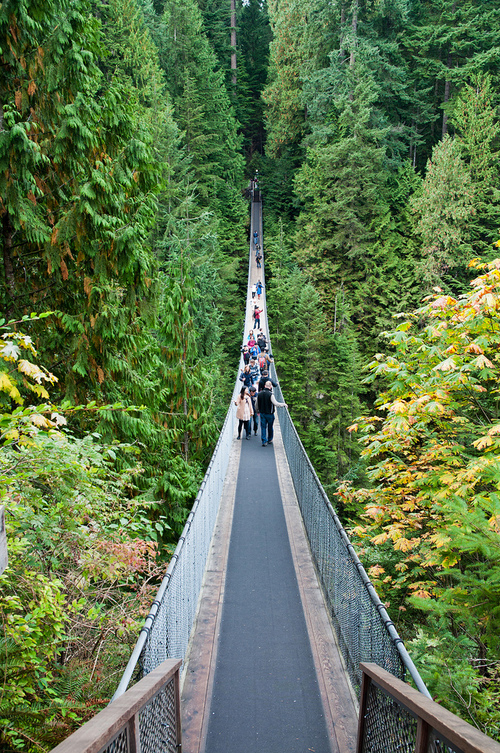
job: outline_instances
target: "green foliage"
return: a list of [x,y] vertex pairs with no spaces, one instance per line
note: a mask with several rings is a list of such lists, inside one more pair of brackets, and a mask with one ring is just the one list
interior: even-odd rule
[[[437,293],[420,309],[405,319],[389,337],[395,353],[379,356],[371,363],[368,381],[384,386],[376,402],[378,415],[361,418],[352,429],[361,428],[365,447],[363,454],[371,464],[368,473],[372,486],[358,491],[342,490],[343,501],[364,506],[363,524],[354,529],[372,565],[371,573],[383,598],[389,598],[393,609],[399,604],[409,632],[416,618],[425,623],[427,633],[440,645],[449,646],[450,635],[459,643],[464,639],[472,653],[467,673],[474,690],[474,712],[464,696],[461,701],[454,689],[455,678],[450,661],[441,676],[440,697],[463,715],[474,714],[474,723],[490,732],[492,728],[484,713],[499,669],[499,600],[500,550],[498,543],[499,521],[498,372],[500,261],[475,266],[483,273],[472,282],[472,290],[458,299]],[[456,666],[458,687],[463,681],[465,661]],[[438,662],[447,654],[442,648],[431,661]],[[450,674],[448,691],[443,685]],[[415,618],[416,609],[423,615]]]
[[347,432],[347,426],[359,410],[359,364],[356,345],[346,308],[340,299],[337,305],[337,317],[333,333],[328,327],[318,293],[292,260],[282,232],[272,240],[268,237],[268,259],[272,275],[268,295],[273,353],[282,388],[298,431],[314,466],[328,491],[335,489],[339,479],[352,474],[359,452],[356,441]]
[[[18,331],[19,325],[27,325],[34,317],[24,317],[24,321],[4,323],[0,357],[2,365],[2,413],[0,419],[2,451],[0,455],[0,502],[5,505],[9,564],[1,578],[0,614],[3,628],[0,643],[2,741],[15,750],[49,750],[106,702],[113,689],[108,678],[123,665],[143,614],[148,608],[154,586],[149,582],[162,572],[157,563],[158,543],[170,527],[163,515],[153,525],[147,514],[147,503],[136,498],[135,480],[142,470],[136,461],[128,471],[116,471],[115,460],[118,452],[137,455],[137,447],[102,444],[98,434],[76,437],[66,428],[74,408],[44,403],[23,408],[24,401],[42,381],[53,384],[55,377],[34,362],[21,358],[24,349],[35,359],[37,355],[29,337]],[[14,388],[17,406],[13,411],[4,398],[11,397]]]

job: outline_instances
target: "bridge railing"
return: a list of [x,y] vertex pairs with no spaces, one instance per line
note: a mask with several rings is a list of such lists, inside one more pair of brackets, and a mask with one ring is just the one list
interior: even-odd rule
[[180,695],[179,672],[181,661],[168,660],[100,712],[54,749],[51,753],[142,753],[152,752],[179,753],[181,749]]
[[500,744],[485,735],[474,727],[407,685],[376,665],[371,663],[360,666],[363,673],[358,733],[357,753],[500,753]]
[[[359,662],[374,662],[402,680],[408,672],[417,688],[426,695],[430,695],[356,553],[321,484],[298,435],[288,410],[284,409],[279,414],[280,427],[289,466],[308,538],[313,559],[343,658],[353,686],[359,698],[362,675]],[[273,378],[277,383],[275,393],[278,400],[284,400],[276,371],[273,366]]]
[[[197,496],[167,570],[112,701],[119,698],[126,690],[132,679],[136,680],[148,673],[168,658],[185,658],[197,610],[213,532],[218,513],[229,460],[231,445],[235,433],[236,417],[234,401],[243,384],[237,379],[221,433]],[[251,239],[248,272],[248,285],[243,340],[252,323],[252,302],[249,296],[254,259]]]
[[239,381],[235,386],[233,395],[220,436],[196,498],[153,604],[114,696],[113,700],[124,693],[133,677],[137,678],[150,672],[168,658],[184,659],[196,613],[212,536],[220,504],[235,426],[234,396],[240,385]]

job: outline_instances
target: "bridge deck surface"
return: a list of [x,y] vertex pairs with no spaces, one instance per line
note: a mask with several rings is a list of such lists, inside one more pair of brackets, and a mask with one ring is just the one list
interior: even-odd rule
[[[193,638],[185,665],[182,699],[183,753],[354,753],[357,724],[356,704],[338,651],[311,558],[279,430],[276,420],[274,444],[263,448],[258,434],[249,440],[234,441]],[[260,208],[253,206],[252,226],[262,231]],[[249,285],[257,280],[256,264],[250,264]]]
[[315,753],[352,753],[355,749],[357,717],[355,701],[346,678],[312,563],[278,427],[273,445],[262,448],[259,436],[235,442],[194,637],[187,663],[183,694],[183,753],[290,753],[311,751]]

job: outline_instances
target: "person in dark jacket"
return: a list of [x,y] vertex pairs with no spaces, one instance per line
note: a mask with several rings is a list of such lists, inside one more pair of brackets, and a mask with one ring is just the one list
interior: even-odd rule
[[253,378],[250,369],[250,365],[245,365],[245,366],[239,377],[240,381],[243,382],[244,386],[249,390],[253,383]]
[[257,404],[260,416],[261,430],[261,436],[262,446],[265,446],[273,442],[273,430],[275,407],[287,407],[287,404],[278,402],[272,392],[272,382],[268,379],[265,384],[264,389],[259,392],[257,399]]
[[256,387],[252,386],[250,389],[250,396],[252,403],[253,411],[253,424],[254,434],[257,435],[258,425],[258,413],[257,396]]
[[264,369],[262,372],[261,377],[258,383],[258,392],[260,393],[264,388],[267,381],[271,382],[272,387],[276,387],[277,383],[270,379],[268,370]]

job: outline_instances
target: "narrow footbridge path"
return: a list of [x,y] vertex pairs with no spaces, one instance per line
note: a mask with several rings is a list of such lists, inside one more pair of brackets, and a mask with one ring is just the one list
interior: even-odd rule
[[[277,408],[273,443],[262,447],[259,434],[237,441],[234,401],[242,385],[236,379],[233,397],[213,456],[182,535],[112,703],[54,750],[58,753],[181,753],[243,753],[428,753],[500,753],[500,745],[433,702],[332,507],[305,452],[286,407]],[[244,340],[253,323],[251,286],[264,276],[264,266],[257,268],[254,232],[264,258],[261,194],[252,186],[249,268]],[[263,310],[261,325],[269,336],[265,294],[257,302]],[[279,403],[285,401],[273,366],[274,392]]]

